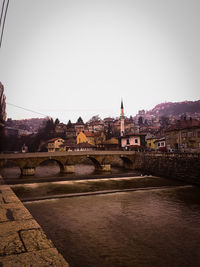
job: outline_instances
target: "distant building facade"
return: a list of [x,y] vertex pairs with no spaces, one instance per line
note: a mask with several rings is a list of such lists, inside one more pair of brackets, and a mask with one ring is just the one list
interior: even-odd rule
[[65,151],[65,150],[62,145],[63,145],[64,141],[64,139],[57,137],[59,138],[55,138],[48,140],[47,145],[48,152],[64,151]]
[[184,119],[169,127],[166,131],[165,138],[166,136],[166,146],[168,151],[179,150],[182,152],[200,152],[200,121],[195,119],[190,118],[189,120],[185,118]]

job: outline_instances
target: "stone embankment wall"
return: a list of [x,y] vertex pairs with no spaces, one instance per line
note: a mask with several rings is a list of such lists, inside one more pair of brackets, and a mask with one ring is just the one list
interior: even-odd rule
[[40,266],[52,266],[69,267],[68,263],[64,259],[54,246],[52,242],[48,239],[38,223],[34,220],[30,213],[16,196],[9,186],[3,184],[3,181],[0,175],[0,266],[10,267],[33,266],[37,267]]
[[149,174],[168,178],[173,179],[179,179],[187,182],[192,183],[200,184],[200,154],[167,154],[142,153],[139,154],[137,154],[134,165],[134,168],[140,170],[144,174]]

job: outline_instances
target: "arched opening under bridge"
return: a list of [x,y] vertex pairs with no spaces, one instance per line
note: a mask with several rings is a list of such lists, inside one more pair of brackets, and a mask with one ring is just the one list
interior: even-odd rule
[[7,160],[3,165],[0,171],[0,175],[1,174],[3,178],[8,179],[15,179],[20,177],[21,175],[21,170],[17,163],[15,161],[11,160]]
[[35,169],[35,177],[46,177],[59,176],[60,174],[63,170],[63,164],[57,160],[53,159],[49,159],[41,162]]

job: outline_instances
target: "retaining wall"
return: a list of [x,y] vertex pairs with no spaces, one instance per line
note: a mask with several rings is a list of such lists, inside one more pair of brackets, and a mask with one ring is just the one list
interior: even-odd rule
[[200,154],[168,154],[170,153],[163,154],[145,153],[141,153],[136,155],[135,165],[135,169],[142,171],[142,173],[155,175],[172,179],[177,179],[185,181],[191,183],[200,184]]
[[69,267],[68,263],[67,263],[63,257],[57,250],[54,246],[52,242],[48,239],[38,223],[35,221],[29,212],[24,206],[11,189],[8,185],[4,185],[0,175],[0,266],[10,267],[33,266],[37,267],[42,266]]

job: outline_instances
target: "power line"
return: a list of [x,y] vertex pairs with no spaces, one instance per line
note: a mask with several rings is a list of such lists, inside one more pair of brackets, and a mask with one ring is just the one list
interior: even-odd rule
[[[6,102],[6,104],[14,107],[22,109],[26,111],[34,113],[40,115],[51,118],[55,120],[58,118],[56,118],[51,116],[40,112],[36,111],[26,108],[20,106],[10,103]],[[67,123],[67,121],[62,119],[60,120],[64,122]]]
[[[0,42],[0,49],[1,47],[3,36],[4,29],[6,17],[9,3],[9,0],[7,0],[6,9],[5,7],[5,12],[4,16],[2,29],[1,33]],[[1,16],[2,14],[1,18],[2,20],[3,12],[3,11],[5,0],[4,0],[2,9],[2,13]]]
[[43,116],[52,118],[52,116],[47,115],[33,110],[22,107],[11,103],[6,102],[6,104],[12,106],[25,110],[33,113],[38,114]]
[[2,6],[0,20],[0,29],[1,27],[1,23],[3,15],[4,8],[5,0],[4,0]]

